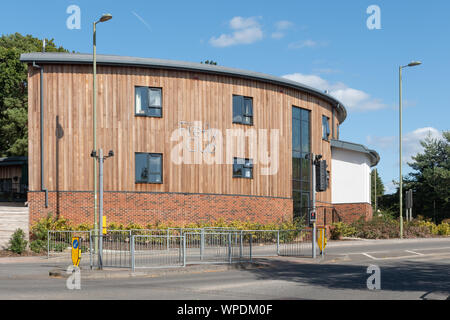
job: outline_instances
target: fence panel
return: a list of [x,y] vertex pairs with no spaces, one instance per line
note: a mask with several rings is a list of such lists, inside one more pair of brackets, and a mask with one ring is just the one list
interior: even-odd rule
[[234,232],[199,232],[185,233],[185,243],[186,248],[185,252],[186,256],[186,264],[209,263],[233,263],[250,257],[250,253],[246,254],[243,251],[243,247],[242,242],[243,238],[241,232],[236,231]]
[[[93,267],[99,266],[99,257],[98,253],[101,245],[102,249],[102,266],[105,267],[131,268],[131,230],[107,230],[107,234],[96,235],[92,231],[91,238],[91,262]],[[99,237],[102,239],[101,243],[98,242]]]
[[89,267],[91,265],[90,258],[91,249],[90,236],[90,231],[64,231],[48,230],[47,235],[47,257],[53,261],[57,263],[61,263],[67,265],[67,266],[72,265],[72,237],[80,237],[80,247],[82,255],[81,254],[80,266],[81,268],[85,267]]
[[243,241],[242,240],[244,254],[250,254],[251,250],[251,257],[262,257],[277,256],[279,253],[279,240],[280,230],[241,230],[242,235]]
[[279,235],[279,256],[291,256],[312,257],[312,253],[313,231],[309,229],[303,229],[299,230],[280,230]]
[[142,268],[180,267],[185,266],[184,255],[184,236],[179,236],[153,235],[139,235],[135,236],[132,236],[132,269]]

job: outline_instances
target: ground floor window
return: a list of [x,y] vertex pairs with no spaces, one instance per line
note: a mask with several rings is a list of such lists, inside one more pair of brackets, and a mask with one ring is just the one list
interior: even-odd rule
[[135,183],[162,183],[162,171],[163,165],[162,158],[162,154],[154,153],[135,153]]

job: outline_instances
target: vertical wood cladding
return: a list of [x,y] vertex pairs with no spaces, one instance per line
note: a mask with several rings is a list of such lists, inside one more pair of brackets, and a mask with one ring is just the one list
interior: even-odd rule
[[[288,198],[292,198],[292,105],[311,110],[312,136],[312,152],[324,155],[332,175],[330,142],[322,140],[322,115],[332,118],[331,106],[317,97],[292,88],[224,75],[214,75],[197,72],[144,68],[140,67],[105,66],[98,65],[97,70],[98,101],[97,110],[97,146],[103,148],[105,153],[114,149],[115,156],[105,161],[104,183],[105,191],[206,193],[211,194],[233,194]],[[92,148],[92,67],[87,65],[44,64],[44,91],[45,185],[51,191],[89,191],[93,189],[92,162],[90,155]],[[255,163],[253,179],[233,179],[231,164],[187,164],[177,165],[171,162],[171,150],[177,143],[170,140],[173,131],[177,129],[181,121],[208,123],[210,127],[222,130],[225,148],[225,129],[257,129],[279,130],[280,147],[278,156],[279,166],[277,174],[268,176],[261,175],[261,164]],[[29,67],[29,159],[30,191],[38,191],[40,187],[39,82],[39,70]],[[163,184],[135,184],[134,152],[163,153]],[[135,86],[162,87],[162,118],[141,117],[135,116]],[[253,97],[253,126],[232,123],[232,94]],[[327,192],[317,194],[317,201],[331,203],[331,188]],[[235,149],[228,157],[249,158],[248,145],[243,153]],[[338,123],[336,114],[334,121]]]

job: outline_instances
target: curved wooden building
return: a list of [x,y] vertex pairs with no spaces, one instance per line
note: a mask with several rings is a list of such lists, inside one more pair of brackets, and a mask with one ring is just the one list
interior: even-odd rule
[[[210,65],[152,59],[99,55],[97,61],[97,146],[105,151],[114,150],[114,156],[104,162],[104,212],[110,222],[149,224],[160,222],[186,223],[220,220],[248,220],[266,223],[292,219],[305,213],[310,204],[312,188],[310,162],[306,158],[309,153],[320,154],[328,163],[329,178],[333,179],[330,140],[338,139],[339,125],[346,119],[346,110],[340,102],[327,94],[290,80],[258,73]],[[21,55],[21,61],[29,64],[29,200],[31,222],[49,213],[60,215],[76,223],[93,223],[93,107],[92,54],[31,53]],[[317,206],[331,207],[331,182],[327,190],[317,194]]]

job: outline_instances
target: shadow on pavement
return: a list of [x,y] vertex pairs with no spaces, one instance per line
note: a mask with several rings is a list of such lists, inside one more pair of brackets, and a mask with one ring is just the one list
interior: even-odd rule
[[[370,263],[364,265],[326,264],[302,264],[285,261],[277,261],[272,267],[249,270],[260,279],[272,279],[283,280],[334,289],[344,289],[367,290],[367,279],[372,273],[367,273],[367,268]],[[446,296],[450,296],[450,274],[449,270],[450,264],[415,261],[405,261],[396,263],[396,265],[380,265],[381,275],[381,290],[398,291],[423,291],[428,293],[439,292]]]

